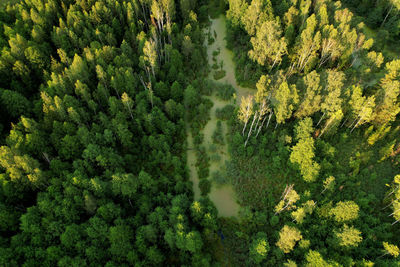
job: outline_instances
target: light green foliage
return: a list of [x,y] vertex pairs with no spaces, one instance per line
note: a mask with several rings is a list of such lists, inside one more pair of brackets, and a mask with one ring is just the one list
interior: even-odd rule
[[390,255],[395,258],[396,258],[400,255],[400,251],[398,247],[395,245],[391,244],[387,242],[383,242],[384,252],[385,250],[385,255],[389,254]]
[[282,61],[282,57],[287,53],[286,42],[284,38],[285,37],[281,37],[282,32],[280,29],[279,24],[275,21],[265,21],[259,28],[256,33],[256,36],[251,38],[251,42],[253,49],[249,51],[249,57],[254,60],[259,64],[263,66],[268,62],[272,69],[276,64],[278,64]]
[[338,240],[338,244],[343,247],[357,247],[358,245],[362,240],[361,232],[357,229],[351,226],[352,227],[350,227],[345,224],[341,230],[336,232],[335,231],[335,235]]
[[321,193],[321,194],[327,190],[332,191],[333,191],[336,183],[335,181],[335,177],[331,176],[330,176],[324,180],[323,184],[323,188],[324,188],[322,192]]
[[314,201],[310,200],[304,203],[303,203],[302,207],[300,207],[295,211],[292,212],[291,215],[293,219],[294,220],[298,223],[300,224],[303,223],[304,219],[305,218],[307,214],[311,214],[312,213],[314,209],[316,204]]
[[262,262],[263,260],[267,258],[267,255],[269,251],[269,245],[266,234],[262,232],[258,232],[255,238],[250,246],[250,256],[253,261],[258,264]]
[[324,260],[320,253],[317,251],[309,250],[307,254],[306,255],[306,262],[305,266],[308,267],[331,267],[336,266],[331,264],[330,264]]
[[300,100],[300,104],[295,114],[295,116],[299,118],[309,116],[320,110],[321,97],[320,92],[321,92],[320,79],[320,75],[315,71],[310,72],[310,73],[303,77],[303,81],[306,88],[303,98]]
[[297,90],[295,85],[288,85],[286,81],[282,82],[271,100],[276,118],[278,124],[284,123],[285,120],[290,118],[294,109],[296,104],[298,103],[298,99]]
[[374,120],[376,123],[383,124],[390,121],[394,120],[395,116],[399,113],[400,107],[396,100],[400,92],[400,83],[398,79],[400,74],[400,60],[393,60],[395,61],[388,62],[385,67],[386,72],[385,77],[381,79],[380,88],[377,93],[376,100],[377,101],[376,114]]
[[309,118],[305,118],[296,126],[295,130],[298,141],[296,145],[292,147],[292,151],[290,155],[290,161],[298,166],[303,177],[306,182],[311,182],[315,180],[318,175],[320,168],[319,164],[313,160],[314,156],[314,139],[310,136],[313,131],[312,124],[312,120]]
[[245,12],[248,8],[248,5],[246,1],[244,0],[229,0],[229,9],[227,12],[227,18],[229,18],[233,23],[236,26],[240,24],[242,19]]
[[332,208],[330,212],[331,214],[337,222],[346,222],[354,220],[358,218],[359,208],[359,206],[353,201],[339,201],[334,208]]
[[296,242],[302,239],[302,236],[300,231],[296,228],[285,225],[281,230],[279,233],[279,239],[277,243],[275,244],[285,253],[290,253],[293,249],[296,244]]
[[283,264],[285,265],[283,266],[288,267],[297,267],[298,265],[293,261],[292,260],[289,260]]

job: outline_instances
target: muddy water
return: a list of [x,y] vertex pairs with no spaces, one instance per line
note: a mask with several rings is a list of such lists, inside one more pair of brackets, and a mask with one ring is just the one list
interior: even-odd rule
[[[226,48],[226,43],[225,39],[226,33],[226,23],[224,15],[212,20],[211,29],[211,33],[214,37],[214,30],[217,36],[214,43],[208,46],[208,61],[210,66],[214,63],[212,59],[212,53],[220,48],[220,54],[216,57],[219,64],[223,60],[223,68],[226,72],[226,76],[219,80],[218,82],[231,84],[236,90],[237,102],[239,103],[242,96],[254,93],[254,90],[238,86],[235,79],[235,69],[232,52]],[[218,186],[213,182],[209,196],[217,208],[220,216],[226,217],[237,216],[240,207],[237,202],[234,190],[231,185]],[[203,130],[204,136],[204,141],[203,145],[208,149],[208,153],[211,155],[209,148],[212,143],[212,136],[217,124],[217,119],[215,115],[216,109],[221,108],[228,104],[233,104],[233,101],[221,101],[213,94],[209,98],[214,104],[210,112],[211,118]],[[210,176],[215,172],[225,173],[225,161],[229,160],[228,151],[225,138],[225,145],[217,145],[217,153],[221,157],[219,161],[210,160]],[[190,171],[190,177],[193,182],[195,197],[197,200],[200,196],[200,191],[198,187],[198,176],[195,166],[196,158],[194,150],[188,150],[187,158]],[[188,140],[188,147],[192,149],[193,145],[192,137],[189,133]],[[226,122],[222,123],[224,133],[228,132]],[[209,78],[213,80],[212,71]]]
[[223,68],[226,72],[226,76],[218,81],[221,82],[231,84],[235,88],[238,101],[239,102],[242,96],[246,96],[249,94],[254,94],[254,90],[252,89],[242,87],[237,84],[235,77],[235,65],[233,61],[233,51],[226,49],[226,42],[225,38],[226,34],[226,20],[224,16],[220,16],[219,18],[212,20],[211,33],[214,37],[214,30],[217,34],[217,37],[214,43],[208,46],[208,56],[209,64],[211,65],[213,64],[212,57],[212,52],[220,48],[220,53],[217,57],[217,62],[223,61]]

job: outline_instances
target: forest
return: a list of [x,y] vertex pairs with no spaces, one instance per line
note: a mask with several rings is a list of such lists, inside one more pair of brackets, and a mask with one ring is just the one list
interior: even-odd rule
[[400,41],[400,0],[115,0],[8,0],[0,2],[0,266],[284,266],[289,267],[400,266]]

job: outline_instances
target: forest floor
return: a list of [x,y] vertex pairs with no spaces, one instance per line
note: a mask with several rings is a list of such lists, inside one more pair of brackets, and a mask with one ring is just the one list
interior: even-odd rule
[[[225,17],[221,15],[217,18],[211,20],[211,25],[209,29],[215,40],[213,43],[207,46],[209,65],[214,65],[213,54],[214,51],[220,51],[218,55],[214,56],[217,62],[223,64],[223,70],[227,73],[217,82],[226,83],[232,85],[236,91],[234,98],[230,101],[224,101],[217,98],[214,91],[209,98],[214,104],[210,112],[211,117],[203,130],[204,138],[204,145],[212,159],[210,163],[210,180],[213,175],[218,173],[222,175],[226,175],[226,163],[229,159],[228,147],[226,138],[227,126],[227,122],[221,122],[224,133],[224,144],[215,145],[212,140],[212,136],[217,126],[218,120],[215,113],[218,108],[220,109],[229,104],[240,103],[240,97],[255,93],[252,89],[240,87],[237,83],[235,77],[235,66],[233,60],[233,53],[226,48],[226,24]],[[239,209],[235,192],[230,184],[220,185],[213,182],[209,196],[218,210],[219,215],[224,217],[237,216]],[[195,166],[196,156],[194,150],[188,150],[187,159],[190,171],[190,178],[193,183],[196,200],[200,197],[200,191],[198,186],[199,181]],[[193,139],[190,133],[188,139],[188,148],[193,147]],[[213,80],[214,70],[209,75],[209,79]],[[218,160],[213,160],[214,157]]]

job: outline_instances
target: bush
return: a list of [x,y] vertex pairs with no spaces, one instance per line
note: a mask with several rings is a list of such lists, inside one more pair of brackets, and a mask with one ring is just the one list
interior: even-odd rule
[[236,91],[231,85],[227,84],[218,84],[216,90],[217,88],[217,94],[216,92],[217,97],[221,99],[222,100],[227,101],[231,99]]
[[206,179],[201,179],[199,182],[199,188],[201,192],[201,195],[204,196],[208,195],[210,193],[211,189],[211,185],[210,181],[209,181]]
[[203,142],[204,138],[204,134],[201,132],[197,132],[195,136],[193,138],[193,143],[196,147],[196,145],[200,145]]
[[219,162],[221,159],[220,155],[217,153],[215,153],[211,155],[211,161],[215,162]]
[[223,173],[220,172],[220,171],[216,171],[212,173],[211,178],[212,176],[212,181],[216,183],[218,185],[223,185],[228,183],[228,181],[227,176]]
[[221,121],[218,121],[217,124],[217,126],[212,136],[212,139],[214,143],[222,145],[224,144],[224,139],[222,125]]
[[209,176],[209,168],[210,164],[209,160],[210,160],[205,148],[203,147],[205,146],[197,146],[195,147],[196,151],[196,167],[197,169],[199,179],[206,178]]
[[216,109],[215,114],[216,118],[220,120],[229,120],[233,115],[235,110],[235,106],[229,104],[220,109],[218,108]]
[[225,78],[226,72],[225,70],[218,70],[217,72],[216,70],[213,76],[215,80],[218,80],[223,78],[224,76]]
[[210,32],[208,35],[208,45],[210,45],[214,43],[215,41],[215,40],[212,36]]
[[272,218],[271,216],[270,222],[271,226],[274,226],[278,224],[279,222],[279,217],[277,216],[273,216]]

